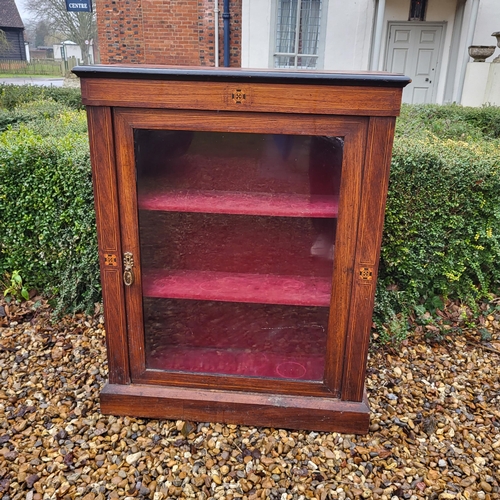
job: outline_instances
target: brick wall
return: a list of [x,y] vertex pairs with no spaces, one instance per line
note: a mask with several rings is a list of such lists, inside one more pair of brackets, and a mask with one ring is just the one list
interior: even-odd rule
[[97,26],[101,63],[140,63],[145,62],[144,57],[143,26],[141,0],[98,0],[96,4]]
[[[215,61],[214,0],[97,0],[96,5],[98,35],[102,63],[133,63],[206,66],[213,66]],[[241,66],[241,0],[230,0],[230,66],[237,67]],[[219,0],[219,64],[223,67],[223,0]]]

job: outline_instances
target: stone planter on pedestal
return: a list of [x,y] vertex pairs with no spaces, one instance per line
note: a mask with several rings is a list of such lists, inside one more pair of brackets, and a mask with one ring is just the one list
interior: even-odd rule
[[494,52],[496,47],[494,46],[482,46],[476,45],[478,46],[469,46],[468,50],[470,55],[474,60],[474,62],[485,62],[485,59],[491,56]]
[[[492,62],[490,66],[486,88],[485,93],[484,103],[499,106],[500,104],[500,54]],[[500,31],[492,33],[492,36],[496,37],[497,45],[500,49]]]

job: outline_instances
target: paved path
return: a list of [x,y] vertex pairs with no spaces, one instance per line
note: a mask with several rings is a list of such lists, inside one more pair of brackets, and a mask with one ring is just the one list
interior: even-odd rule
[[63,87],[64,78],[50,77],[20,77],[2,78],[0,75],[0,83],[5,84],[22,85],[27,84],[43,86],[48,86]]

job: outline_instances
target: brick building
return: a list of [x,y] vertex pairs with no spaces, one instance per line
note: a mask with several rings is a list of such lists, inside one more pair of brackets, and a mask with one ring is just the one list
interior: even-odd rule
[[[215,17],[214,10],[215,4],[213,0],[97,0],[96,4],[98,36],[102,63],[135,63],[204,66],[215,66]],[[241,66],[241,0],[230,0],[230,66],[237,67]],[[223,56],[223,0],[219,0],[219,60],[222,67]]]
[[[410,103],[438,103],[457,102],[469,105],[500,104],[500,54],[492,34],[499,31],[500,0],[357,0],[353,3],[342,0],[230,0],[230,67],[325,70],[381,70],[407,74],[413,82],[404,89],[403,101]],[[219,37],[219,62],[223,65],[223,0],[101,0],[97,0],[98,33],[103,63],[136,63],[215,66],[215,6],[218,1]],[[491,45],[493,62],[471,63],[467,48],[473,45]]]

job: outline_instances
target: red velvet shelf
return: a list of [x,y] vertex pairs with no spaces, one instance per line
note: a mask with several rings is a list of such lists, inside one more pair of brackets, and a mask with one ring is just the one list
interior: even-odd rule
[[242,376],[279,378],[310,380],[322,380],[325,361],[324,356],[317,355],[301,356],[268,352],[252,352],[247,349],[232,349],[228,350],[218,349],[169,346],[163,349],[159,349],[148,356],[148,368],[159,370],[204,373],[212,373]]
[[149,297],[220,301],[305,306],[330,306],[331,280],[326,278],[303,276],[283,276],[267,274],[253,274],[182,270],[169,271],[161,270],[151,270],[143,272],[143,295]]
[[168,192],[164,191],[139,193],[139,208],[145,210],[191,212],[268,216],[333,218],[338,216],[338,196],[314,195],[313,196],[296,194],[244,192],[204,191],[191,191],[185,190]]

